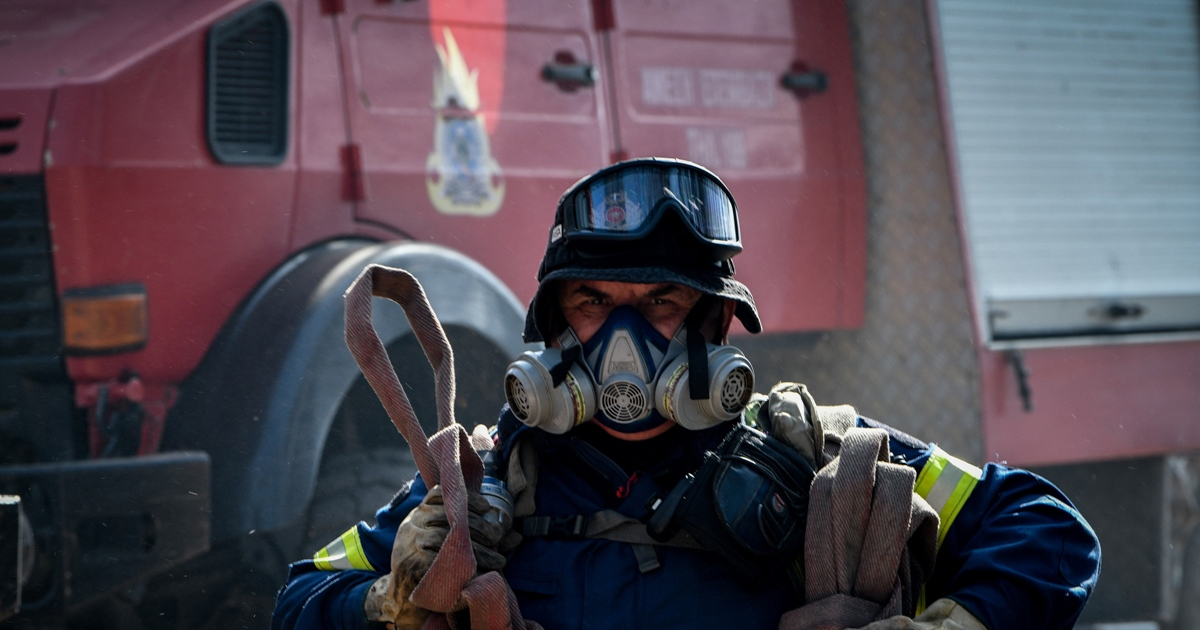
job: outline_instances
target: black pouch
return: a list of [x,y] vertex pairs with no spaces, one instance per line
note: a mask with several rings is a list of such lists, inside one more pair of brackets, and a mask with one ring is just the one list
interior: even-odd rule
[[815,474],[809,462],[789,447],[746,425],[738,424],[714,451],[708,451],[699,469],[685,477],[657,507],[647,526],[648,533],[657,540],[666,541],[682,529],[703,546],[728,560],[748,585],[765,585],[779,578],[785,569],[794,562],[802,563],[810,486]]

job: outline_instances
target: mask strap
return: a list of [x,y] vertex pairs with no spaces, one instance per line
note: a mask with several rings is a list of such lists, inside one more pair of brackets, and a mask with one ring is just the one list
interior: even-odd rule
[[549,370],[552,380],[552,387],[557,388],[565,379],[571,367],[579,358],[581,354],[581,346],[574,345],[562,351],[560,362]]
[[710,296],[703,296],[692,309],[685,319],[684,324],[687,338],[689,392],[691,400],[702,400],[710,398],[709,385],[709,369],[707,345],[706,340],[703,336],[700,329],[711,310],[715,299]]

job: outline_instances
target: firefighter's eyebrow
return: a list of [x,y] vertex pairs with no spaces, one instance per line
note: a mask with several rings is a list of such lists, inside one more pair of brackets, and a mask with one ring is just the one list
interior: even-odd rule
[[581,295],[588,298],[604,300],[610,298],[610,295],[594,287],[584,284],[580,284],[571,291],[571,295]]
[[647,295],[649,298],[659,298],[668,297],[681,292],[683,288],[681,286],[674,284],[667,284],[650,291]]

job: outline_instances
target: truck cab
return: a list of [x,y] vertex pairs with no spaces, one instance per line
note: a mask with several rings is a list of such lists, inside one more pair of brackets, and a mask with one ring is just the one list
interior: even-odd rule
[[[846,14],[840,3],[760,2],[752,12],[717,0],[673,2],[509,0],[500,2],[337,0],[16,0],[4,5],[0,45],[0,490],[17,498],[32,541],[22,568],[0,577],[15,584],[20,617],[51,625],[101,602],[205,565],[254,566],[269,584],[290,561],[311,553],[355,519],[368,518],[414,470],[404,442],[395,435],[342,342],[342,292],[366,264],[404,267],[421,280],[458,356],[458,416],[464,424],[493,423],[501,403],[503,367],[526,347],[519,336],[557,197],[579,177],[628,156],[667,155],[706,164],[726,181],[741,205],[743,240],[754,245],[738,260],[740,280],[779,287],[757,299],[768,332],[852,329],[862,324],[865,268],[865,188]],[[400,312],[380,308],[375,324],[423,421],[432,422],[432,377]]]

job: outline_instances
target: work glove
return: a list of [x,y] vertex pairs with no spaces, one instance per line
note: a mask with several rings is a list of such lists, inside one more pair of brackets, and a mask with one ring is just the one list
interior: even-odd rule
[[[392,551],[390,574],[377,579],[368,592],[363,606],[368,620],[388,622],[398,630],[419,630],[430,613],[409,601],[409,596],[429,569],[449,534],[449,524],[440,486],[434,486],[417,507],[411,511],[398,528]],[[519,543],[519,535],[503,526],[497,512],[479,492],[468,490],[468,520],[473,550],[477,566],[477,574],[501,570],[506,563],[501,550],[508,551]]]
[[767,403],[767,432],[773,437],[789,445],[809,461],[815,470],[821,468],[824,463],[822,454],[823,442],[823,434],[822,427],[815,412],[815,403],[804,385],[790,384],[779,384],[771,390]]
[[963,607],[953,600],[946,598],[942,598],[935,601],[920,615],[915,618],[896,616],[874,622],[856,630],[988,630],[982,623]]

